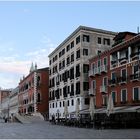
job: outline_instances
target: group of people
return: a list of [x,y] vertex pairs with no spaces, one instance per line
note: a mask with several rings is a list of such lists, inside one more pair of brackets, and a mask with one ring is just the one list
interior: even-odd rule
[[11,122],[13,120],[11,119],[13,118],[4,116],[3,119],[5,123]]

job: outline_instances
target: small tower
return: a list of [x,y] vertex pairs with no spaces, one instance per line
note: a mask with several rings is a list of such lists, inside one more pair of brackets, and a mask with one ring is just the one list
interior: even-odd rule
[[37,63],[35,63],[35,70],[37,70]]
[[30,73],[34,71],[34,68],[33,61],[30,68]]

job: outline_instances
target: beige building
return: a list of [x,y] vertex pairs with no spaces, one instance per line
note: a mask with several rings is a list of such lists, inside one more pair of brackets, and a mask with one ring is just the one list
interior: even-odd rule
[[50,75],[49,80],[50,84],[49,93],[49,119],[51,119],[53,114],[56,118],[64,118],[65,116],[65,103],[67,103],[67,107],[68,113],[67,117],[76,117],[74,116],[70,116],[70,113],[75,112],[76,112],[76,102],[78,102],[79,106],[79,110],[83,110],[84,109],[89,108],[89,91],[88,75],[89,67],[89,59],[94,56],[104,51],[109,48],[110,48],[113,43],[113,39],[116,34],[115,32],[114,32],[82,26],[79,26],[76,30],[59,45],[49,56]]

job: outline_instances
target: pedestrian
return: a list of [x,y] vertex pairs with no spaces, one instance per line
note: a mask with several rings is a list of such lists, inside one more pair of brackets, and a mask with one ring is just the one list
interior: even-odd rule
[[7,121],[7,117],[5,117],[4,121],[5,119],[5,123],[7,123],[8,119]]

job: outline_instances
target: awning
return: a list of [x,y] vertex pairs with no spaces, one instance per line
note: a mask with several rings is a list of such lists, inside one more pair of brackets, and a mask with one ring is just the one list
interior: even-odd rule
[[[140,114],[140,106],[123,106],[119,107],[114,107],[113,113],[121,113],[134,112],[139,112]],[[100,108],[95,110],[95,114],[97,114],[106,113],[107,111],[107,109],[105,108]],[[80,112],[78,113],[83,114],[89,114],[89,112],[90,114],[89,109],[83,109],[85,110],[80,110]],[[75,114],[75,112],[71,112],[70,114]]]
[[131,112],[140,112],[140,106],[126,106],[121,109],[114,112],[116,113],[120,113]]

